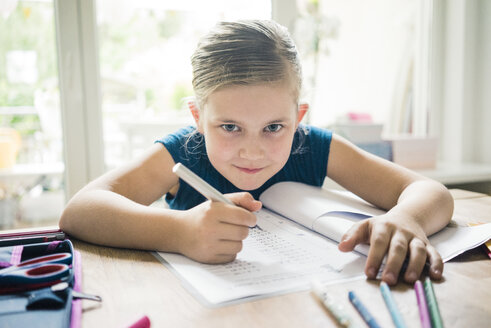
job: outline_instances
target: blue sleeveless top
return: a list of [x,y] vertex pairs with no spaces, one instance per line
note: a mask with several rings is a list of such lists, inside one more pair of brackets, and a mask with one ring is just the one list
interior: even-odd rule
[[[304,126],[300,125],[295,134],[289,159],[283,168],[256,190],[248,190],[256,200],[262,192],[275,183],[285,181],[293,181],[321,187],[326,176],[328,158],[332,136],[332,131],[311,126]],[[179,130],[156,141],[163,144],[171,155],[175,163],[180,162],[206,181],[223,194],[243,191],[236,187],[220,174],[212,165],[207,156],[205,144],[203,135],[195,131],[195,128],[190,126]],[[198,205],[207,199],[181,179],[180,184],[177,194],[171,197],[168,193],[165,198],[170,208],[180,210],[186,210]]]

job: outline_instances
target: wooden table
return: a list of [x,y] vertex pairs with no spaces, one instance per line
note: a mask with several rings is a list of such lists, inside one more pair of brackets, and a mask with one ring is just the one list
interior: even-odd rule
[[[99,294],[103,299],[102,305],[84,300],[83,327],[127,327],[143,315],[147,315],[150,319],[153,327],[335,327],[336,324],[318,300],[309,291],[292,293],[280,296],[217,308],[207,308],[200,304],[182,285],[179,279],[148,252],[104,247],[73,240],[75,248],[81,252],[83,264],[83,287],[85,292]],[[445,264],[444,281],[433,283],[445,327],[491,327],[491,261],[485,254],[482,249],[478,248],[464,254]],[[394,327],[379,290],[379,282],[362,279],[330,286],[330,292],[346,296],[346,307],[355,317],[357,315],[347,301],[347,290],[355,290],[383,327]],[[491,196],[459,190],[451,190],[455,200],[455,221],[460,222],[491,222]],[[402,282],[392,288],[394,297],[405,320],[409,327],[420,327],[419,314],[413,287]]]

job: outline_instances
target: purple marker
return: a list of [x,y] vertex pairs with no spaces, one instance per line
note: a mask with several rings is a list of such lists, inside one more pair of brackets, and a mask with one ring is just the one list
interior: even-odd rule
[[432,328],[427,303],[423,286],[422,282],[419,280],[417,280],[414,285],[419,311],[422,328]]

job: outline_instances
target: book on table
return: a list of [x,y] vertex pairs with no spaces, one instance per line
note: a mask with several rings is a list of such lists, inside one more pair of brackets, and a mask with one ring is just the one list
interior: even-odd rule
[[[364,265],[369,245],[358,245],[355,252],[342,253],[336,248],[343,235],[353,224],[369,217],[380,215],[386,212],[375,207],[349,192],[329,190],[294,182],[282,182],[269,187],[260,197],[264,207],[256,213],[258,227],[250,230],[249,236],[244,241],[242,250],[233,262],[215,265],[199,263],[179,254],[157,252],[153,254],[179,276],[190,292],[205,305],[217,306],[291,292],[309,289],[311,280],[327,283],[364,277]],[[445,262],[467,250],[478,246],[491,238],[491,223],[473,227],[465,227],[450,225],[428,238],[440,253]]]

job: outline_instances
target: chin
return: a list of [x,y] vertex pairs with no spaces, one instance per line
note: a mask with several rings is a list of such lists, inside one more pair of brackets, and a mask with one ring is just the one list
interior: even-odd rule
[[265,182],[265,181],[260,182],[236,181],[229,180],[234,186],[240,189],[245,191],[249,191],[257,189],[261,187]]

